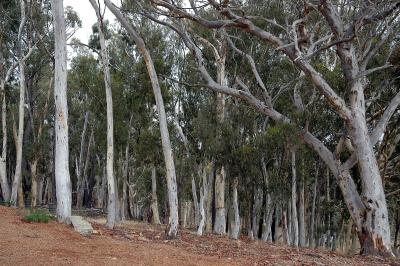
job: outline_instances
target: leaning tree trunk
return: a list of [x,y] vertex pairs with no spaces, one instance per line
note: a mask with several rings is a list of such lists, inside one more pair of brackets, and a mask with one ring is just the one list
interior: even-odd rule
[[111,80],[107,48],[105,43],[105,39],[103,31],[103,20],[100,9],[95,0],[89,0],[95,10],[97,17],[98,22],[97,23],[99,33],[99,37],[101,49],[101,59],[103,68],[106,93],[107,115],[107,157],[106,168],[108,187],[108,194],[107,217],[107,227],[113,228],[116,218],[118,214],[117,209],[117,204],[118,198],[116,195],[117,186],[115,182],[114,173],[114,137],[113,110],[113,104],[112,97]]
[[19,117],[18,130],[16,144],[16,163],[13,183],[12,186],[11,198],[10,201],[15,207],[17,203],[17,198],[18,190],[20,185],[22,172],[22,151],[23,145],[24,123],[25,97],[26,84],[25,83],[25,61],[24,63],[22,48],[23,42],[22,38],[23,32],[27,19],[25,12],[25,0],[20,0],[21,16],[21,22],[19,26],[18,37],[18,54],[19,56],[18,61],[20,74],[19,76],[20,80],[19,103]]
[[196,187],[195,176],[196,175],[192,174],[191,183],[192,194],[194,205],[194,213],[195,219],[194,217],[196,227],[200,226],[199,225],[199,220],[200,215],[199,208],[199,203],[197,195],[197,191]]
[[54,23],[55,53],[55,82],[54,86],[55,108],[55,176],[56,186],[57,208],[57,216],[59,221],[61,222],[70,223],[69,219],[71,215],[71,186],[69,170],[69,153],[68,130],[68,122],[67,87],[67,61],[66,38],[66,32],[64,16],[63,0],[52,0],[51,5]]
[[126,30],[131,38],[136,44],[139,52],[144,58],[152,86],[158,111],[161,139],[165,163],[166,165],[166,174],[168,195],[169,215],[169,219],[166,232],[169,238],[174,238],[177,236],[178,226],[178,202],[177,187],[175,169],[170,139],[167,125],[167,121],[165,109],[157,74],[149,51],[146,47],[144,40],[139,35],[134,27],[120,12],[111,2],[110,0],[105,0],[106,5]]

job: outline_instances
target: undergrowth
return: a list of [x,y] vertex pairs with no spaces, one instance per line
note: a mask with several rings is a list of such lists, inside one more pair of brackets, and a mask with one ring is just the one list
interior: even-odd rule
[[40,210],[32,210],[32,212],[24,216],[24,220],[28,222],[35,223],[47,223],[52,220],[54,220],[54,217],[50,214]]

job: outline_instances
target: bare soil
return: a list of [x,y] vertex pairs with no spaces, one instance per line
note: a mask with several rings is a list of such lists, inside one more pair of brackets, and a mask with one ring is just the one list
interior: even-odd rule
[[130,221],[120,224],[114,231],[104,228],[104,219],[90,220],[97,232],[90,237],[82,237],[70,227],[54,221],[47,224],[36,224],[24,222],[16,209],[0,206],[0,265],[375,265],[400,265],[400,260],[393,258],[385,259],[377,257],[356,256],[346,257],[334,253],[308,249],[297,249],[284,246],[270,245],[259,242],[251,242],[245,239],[234,241],[227,238],[210,235],[199,237],[195,235],[190,231],[181,231],[177,240],[165,240],[164,235],[164,228],[160,226],[151,226],[147,224]]

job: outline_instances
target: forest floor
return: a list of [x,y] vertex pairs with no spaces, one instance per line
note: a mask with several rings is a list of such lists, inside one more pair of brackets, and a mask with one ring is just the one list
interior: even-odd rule
[[104,219],[90,220],[94,226],[96,233],[89,237],[82,237],[70,227],[54,221],[44,224],[30,223],[23,221],[21,215],[18,210],[6,207],[0,206],[0,265],[375,265],[400,265],[400,260],[392,258],[386,259],[376,257],[354,256],[348,257],[329,252],[307,249],[298,249],[276,245],[269,245],[259,242],[251,242],[244,239],[236,241],[230,240],[226,237],[221,237],[210,235],[199,237],[190,231],[180,231],[178,240],[165,240],[164,235],[164,227],[129,221],[121,224],[114,230],[109,230],[104,227]]

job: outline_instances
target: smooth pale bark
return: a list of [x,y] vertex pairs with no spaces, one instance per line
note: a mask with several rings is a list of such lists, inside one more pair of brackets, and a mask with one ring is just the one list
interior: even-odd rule
[[67,87],[67,61],[66,38],[66,32],[64,15],[63,0],[51,0],[51,6],[53,17],[55,44],[55,76],[54,80],[55,116],[55,176],[56,186],[57,208],[57,216],[59,221],[61,222],[70,223],[69,219],[71,215],[71,186],[69,168],[69,151],[68,128],[68,122]]
[[[224,235],[226,232],[226,220],[225,197],[225,186],[226,172],[223,164],[216,170],[215,185],[215,211],[214,232],[215,234]],[[226,40],[219,40],[220,45],[219,49],[214,49],[214,55],[217,61],[217,79],[218,83],[222,86],[226,85],[227,81],[225,68],[226,58],[227,53]],[[223,123],[225,119],[225,95],[217,92],[217,101],[216,105],[217,111],[217,119],[219,124]],[[222,138],[219,135],[218,138]],[[217,132],[220,134],[222,132]]]
[[263,190],[261,186],[258,186],[254,188],[253,202],[252,215],[252,225],[253,237],[258,240],[258,236],[260,223],[262,211],[263,199]]
[[315,234],[314,236],[315,228],[315,223],[316,205],[317,190],[318,180],[318,172],[319,168],[320,167],[316,166],[315,180],[313,186],[312,200],[311,215],[310,227],[309,244],[311,247],[315,247]]
[[238,195],[237,186],[238,188],[238,179],[236,176],[232,182],[231,203],[231,208],[230,223],[229,221],[230,229],[229,227],[230,238],[235,239],[239,239],[240,235],[240,216],[239,212]]
[[268,241],[272,242],[272,232],[271,228],[273,219],[273,215],[274,209],[272,205],[272,201],[271,196],[269,190],[269,177],[265,161],[265,158],[261,158],[261,166],[262,172],[264,179],[265,185],[267,189],[266,194],[265,206],[263,218],[262,235],[262,239],[264,242]]
[[282,208],[283,211],[282,212],[281,225],[282,223],[282,237],[283,241],[286,245],[290,245],[289,231],[287,219],[287,212],[286,208]]
[[155,224],[161,224],[159,216],[158,202],[157,191],[156,169],[156,168],[153,164],[151,171],[152,189],[151,207],[153,216],[152,217],[152,223]]
[[[363,253],[391,255],[390,238],[390,228],[384,191],[376,160],[372,147],[383,133],[389,120],[399,103],[399,99],[393,98],[380,121],[369,135],[366,119],[364,92],[368,83],[365,76],[372,71],[366,69],[370,60],[374,57],[383,45],[388,43],[391,38],[384,38],[372,49],[365,46],[366,51],[355,46],[357,42],[337,42],[335,46],[341,62],[342,72],[345,79],[349,102],[339,96],[324,78],[310,63],[307,56],[302,55],[295,40],[295,49],[290,45],[286,45],[282,39],[268,32],[257,26],[249,19],[234,12],[229,8],[225,8],[222,13],[229,21],[229,26],[234,27],[259,38],[264,42],[279,48],[299,69],[303,71],[315,87],[326,100],[326,104],[335,110],[336,114],[346,123],[347,130],[355,149],[354,153],[343,165],[333,157],[331,152],[319,141],[312,136],[306,136],[302,139],[320,156],[329,167],[339,184],[348,209],[357,229]],[[198,67],[209,88],[217,92],[222,92],[244,100],[261,112],[277,121],[290,123],[290,120],[272,108],[267,106],[250,93],[227,87],[218,86],[204,66],[201,52],[184,34],[180,34],[196,57]],[[333,34],[337,40],[353,39],[355,29],[361,28],[372,21],[370,20],[355,20],[351,23],[344,23],[344,19],[331,1],[320,1],[318,10],[323,15]],[[189,18],[207,28],[221,28],[227,26],[226,21],[216,20],[210,21],[182,10],[168,1],[155,1],[157,5],[163,6],[182,17]],[[358,161],[362,186],[362,195],[358,192],[349,171]],[[376,13],[372,17],[378,21],[383,21],[387,16],[391,16],[398,6],[394,5],[380,14]],[[370,9],[360,9],[360,17],[366,16]],[[392,25],[382,28],[390,32]],[[305,135],[311,135],[307,131]],[[217,7],[216,3],[212,4]]]
[[199,225],[199,220],[200,215],[199,208],[199,203],[197,195],[196,183],[195,180],[194,175],[192,175],[191,182],[192,195],[194,204],[194,211],[195,219],[194,217],[196,227],[200,226]]
[[36,160],[35,160],[30,164],[31,172],[31,207],[34,208],[37,206],[38,200],[38,192],[39,194],[38,185],[37,164],[39,162]]
[[207,190],[208,192],[205,198],[205,207],[204,205],[206,218],[205,231],[208,232],[212,232],[213,220],[212,213],[213,193],[215,175],[214,172],[214,167],[213,163],[210,163],[212,169],[210,173],[207,185]]
[[157,74],[150,53],[146,47],[144,40],[139,35],[134,27],[109,0],[105,0],[105,4],[116,17],[117,19],[126,30],[132,40],[136,43],[139,53],[143,56],[151,82],[157,107],[160,129],[161,139],[165,163],[166,165],[166,174],[168,195],[169,219],[166,232],[169,238],[174,238],[177,236],[178,228],[178,200],[175,168],[171,145],[168,129],[165,109]]
[[292,174],[291,189],[292,187],[291,194],[291,198],[292,224],[292,228],[293,240],[292,244],[297,247],[299,244],[299,228],[296,202],[297,204],[297,182],[296,161],[296,153],[294,149],[291,149],[290,154],[291,152],[291,166]]
[[224,235],[226,232],[226,227],[225,204],[225,183],[226,175],[224,167],[223,166],[219,169],[218,169],[216,174],[215,181],[215,213],[214,232],[215,234]]
[[362,85],[357,82],[351,90],[350,102],[352,106],[353,120],[349,122],[350,135],[354,146],[358,161],[362,185],[363,197],[363,202],[366,206],[365,211],[365,218],[361,217],[358,218],[361,223],[361,227],[358,231],[359,238],[362,249],[362,253],[370,254],[379,253],[391,253],[391,248],[390,229],[388,211],[381,177],[378,165],[369,136],[368,129],[365,118],[365,102]]
[[214,174],[213,163],[208,163],[210,164],[206,164],[201,170],[200,173],[200,177],[202,181],[202,185],[200,187],[199,211],[199,224],[197,230],[197,235],[202,235],[204,231],[204,228],[207,224],[207,219],[211,220],[211,213],[209,214],[207,205],[207,201],[212,197],[210,197],[212,185],[213,178]]
[[9,201],[11,195],[10,188],[7,176],[7,116],[5,86],[5,85],[9,78],[10,74],[7,74],[12,71],[7,71],[7,73],[5,79],[1,81],[2,104],[2,112],[1,116],[2,122],[2,138],[3,136],[2,145],[2,154],[0,160],[0,182],[2,194],[2,196],[5,201]]
[[[299,209],[298,207],[299,213],[298,221],[299,229],[299,246],[301,247],[305,247],[306,245],[306,234],[305,213],[305,194],[304,196],[305,190],[305,176],[304,169],[301,177],[301,181],[299,187]],[[303,170],[304,168],[304,160],[303,162]]]
[[27,20],[25,9],[25,0],[20,0],[21,17],[21,21],[19,26],[18,37],[18,53],[19,57],[18,62],[20,75],[19,76],[20,89],[19,92],[19,105],[18,130],[16,142],[16,163],[14,177],[12,185],[11,197],[10,200],[13,206],[17,206],[17,199],[19,187],[21,182],[22,168],[22,160],[23,142],[25,110],[25,92],[26,88],[25,79],[25,61],[23,57],[22,47],[23,43],[22,37],[24,28]]
[[114,172],[114,135],[113,112],[112,90],[111,85],[111,77],[109,67],[109,63],[108,54],[103,31],[103,21],[100,9],[95,0],[89,0],[94,9],[96,13],[97,19],[97,24],[99,36],[100,45],[101,49],[101,58],[103,70],[106,93],[107,115],[107,155],[106,168],[108,187],[108,194],[107,217],[107,227],[112,228],[114,227],[115,221],[119,212],[117,210],[118,199],[117,194],[117,185],[115,181]]
[[203,190],[200,190],[200,194],[199,209],[199,224],[197,230],[197,235],[201,236],[202,235],[203,235],[204,228],[206,219],[205,214],[206,213],[205,210],[204,205],[205,199],[207,195],[207,191],[205,195]]

